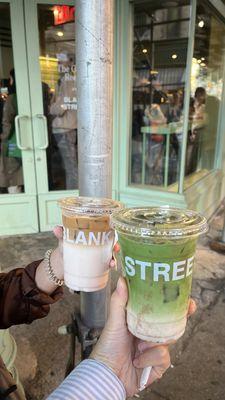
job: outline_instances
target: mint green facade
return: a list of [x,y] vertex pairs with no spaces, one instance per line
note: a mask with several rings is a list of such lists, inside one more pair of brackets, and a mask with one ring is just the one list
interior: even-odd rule
[[[43,113],[39,54],[37,4],[68,5],[74,5],[74,1],[16,0],[0,1],[0,4],[10,4],[11,28],[14,66],[16,73],[19,120],[19,130],[17,137],[22,151],[24,186],[24,192],[13,194],[0,194],[0,235],[32,233],[51,230],[54,225],[60,222],[60,216],[56,201],[65,196],[78,195],[78,190],[49,190],[46,152],[48,141],[45,119],[41,117]],[[193,56],[194,40],[194,30],[196,14],[196,0],[191,0],[191,13],[189,27],[189,38],[187,52],[187,61],[185,85],[184,112],[180,170],[177,185],[173,191],[169,191],[166,187],[161,187],[130,183],[130,142],[132,119],[131,111],[132,97],[132,80],[133,12],[133,3],[128,0],[115,0],[114,65],[114,110],[113,119],[114,123],[113,150],[113,197],[123,202],[126,206],[167,205],[198,210],[209,217],[216,209],[225,195],[225,115],[221,111],[219,115],[217,141],[214,168],[204,176],[192,182],[185,189],[185,167],[186,147],[188,131],[188,115],[190,92],[191,64]],[[220,0],[210,2],[224,18],[225,7]],[[224,109],[225,96],[223,87],[221,101]]]
[[[220,114],[218,124],[218,132],[215,167],[209,174],[191,185],[188,189],[184,190],[184,172],[186,145],[186,139],[183,140],[182,155],[178,189],[177,193],[172,193],[168,191],[155,188],[137,187],[128,184],[129,170],[129,155],[131,120],[131,116],[129,111],[131,102],[130,88],[132,79],[131,70],[133,7],[129,1],[121,1],[117,0],[116,25],[116,42],[115,49],[116,53],[115,62],[115,92],[114,139],[114,170],[116,174],[114,178],[115,191],[119,199],[130,207],[138,205],[142,206],[151,205],[169,205],[177,207],[193,209],[203,213],[208,217],[214,212],[225,195],[225,122],[223,113]],[[185,88],[186,96],[184,100],[184,134],[187,138],[188,120],[188,114],[190,87],[190,81],[191,63],[193,55],[194,37],[194,29],[196,13],[196,0],[192,1],[190,26],[189,27],[189,39],[187,55],[186,82]],[[210,2],[225,15],[225,6],[219,1]],[[222,101],[224,105],[224,89],[223,87]]]
[[[33,1],[11,0],[6,2],[0,2],[10,4],[11,26],[14,68],[16,72],[16,79],[18,106],[20,129],[18,133],[19,139],[22,146],[23,177],[24,179],[24,193],[12,194],[0,194],[0,219],[1,223],[0,232],[1,235],[21,234],[32,233],[51,230],[53,226],[60,222],[60,214],[57,205],[57,199],[71,195],[77,195],[79,191],[54,191],[50,192],[48,188],[48,176],[46,156],[46,150],[48,141],[45,121],[38,116],[43,115],[40,71],[39,62],[38,23],[37,22],[37,4],[45,4],[60,5],[66,2],[49,0]],[[68,0],[65,4],[72,5],[75,2]]]

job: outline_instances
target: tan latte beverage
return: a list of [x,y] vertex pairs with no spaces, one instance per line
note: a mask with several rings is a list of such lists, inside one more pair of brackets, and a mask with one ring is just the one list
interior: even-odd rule
[[111,215],[114,211],[122,208],[121,203],[110,199],[77,197],[63,199],[59,202],[62,212],[62,219],[64,232],[63,243],[64,274],[65,284],[70,288],[77,291],[91,292],[102,289],[107,285],[109,274],[109,263],[112,256],[113,246],[115,242],[115,232],[110,226]]

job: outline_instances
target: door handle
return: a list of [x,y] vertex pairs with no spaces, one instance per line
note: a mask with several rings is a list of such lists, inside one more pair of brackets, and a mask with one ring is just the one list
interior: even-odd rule
[[40,146],[39,144],[38,149],[43,150],[47,149],[49,144],[48,135],[47,119],[45,115],[41,114],[36,114],[35,117],[38,118],[38,119],[43,121],[43,127],[44,137],[44,141],[43,145]]
[[21,150],[28,150],[31,148],[28,146],[23,146],[22,143],[21,137],[20,124],[20,120],[25,119],[29,120],[29,116],[25,115],[17,115],[15,118],[15,131],[16,135],[17,147]]

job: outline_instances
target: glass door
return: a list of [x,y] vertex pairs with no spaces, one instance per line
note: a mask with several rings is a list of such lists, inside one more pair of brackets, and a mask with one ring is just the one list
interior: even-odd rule
[[31,109],[35,158],[40,226],[41,231],[51,229],[60,219],[57,203],[58,199],[69,195],[78,193],[77,136],[77,109],[76,86],[75,43],[75,12],[74,1],[51,1],[25,0],[25,18],[28,62],[31,99]]
[[19,233],[29,233],[38,231],[38,216],[37,203],[36,180],[34,158],[34,145],[32,135],[32,125],[29,90],[29,85],[27,75],[28,70],[25,41],[25,29],[23,9],[23,0],[10,0],[8,1],[0,1],[0,234],[5,235]]

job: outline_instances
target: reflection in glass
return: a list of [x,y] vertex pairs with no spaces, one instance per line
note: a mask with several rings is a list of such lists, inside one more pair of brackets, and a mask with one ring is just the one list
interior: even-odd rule
[[74,7],[66,6],[38,5],[38,11],[39,23],[40,63],[42,82],[43,104],[43,110],[48,122],[48,126],[49,146],[47,150],[49,189],[51,190],[74,189],[78,187],[77,145],[77,107],[76,84],[75,49],[75,36]]
[[224,23],[217,18],[207,6],[198,2],[195,35],[194,55],[192,64],[191,87],[191,94],[189,114],[190,123],[187,146],[186,169],[186,174],[192,181],[203,176],[214,168],[215,153],[216,147],[217,129],[223,82],[224,61],[225,41],[224,43],[225,33],[225,28]]
[[132,124],[131,156],[130,171],[130,184],[152,185],[161,187],[173,191],[178,191],[177,183],[179,174],[180,155],[183,132],[183,105],[188,38],[188,32],[190,13],[189,1],[181,1],[175,6],[165,2],[150,1],[145,2],[137,2],[134,7],[133,52],[133,91]]
[[15,118],[18,114],[16,90],[15,72],[13,66],[13,56],[10,19],[10,13],[9,4],[0,4],[0,193],[8,193],[15,194],[24,191],[24,186],[22,164],[22,156],[21,152],[17,146],[15,126]]

